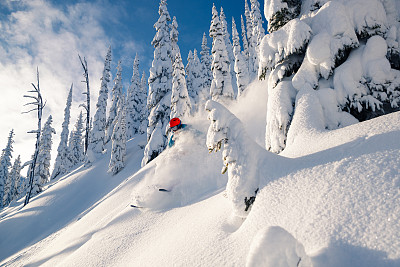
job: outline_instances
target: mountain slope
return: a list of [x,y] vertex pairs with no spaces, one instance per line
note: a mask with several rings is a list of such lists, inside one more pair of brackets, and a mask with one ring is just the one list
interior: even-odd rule
[[[241,266],[274,258],[278,252],[289,248],[287,241],[270,226],[278,226],[292,236],[295,241],[304,246],[303,264],[308,256],[314,266],[398,266],[400,262],[400,209],[398,202],[400,195],[399,155],[400,151],[400,112],[332,131],[318,130],[310,124],[314,117],[296,116],[292,124],[292,134],[288,136],[288,145],[282,155],[291,159],[292,166],[277,166],[281,171],[270,174],[275,178],[260,190],[253,207],[246,220],[232,216],[232,205],[225,195],[224,189],[228,177],[219,174],[222,162],[220,153],[209,154],[205,145],[205,134],[209,125],[204,116],[190,120],[190,129],[180,135],[175,145],[136,173],[143,153],[138,146],[139,140],[130,141],[127,166],[120,175],[110,176],[106,174],[105,159],[89,169],[79,169],[73,174],[56,183],[22,210],[10,213],[0,221],[0,232],[3,240],[8,240],[11,248],[1,251],[1,265],[14,266],[28,265],[37,266],[129,266]],[[36,225],[46,225],[45,236],[38,232],[33,237],[18,233],[21,227],[32,233]],[[83,196],[77,196],[73,181],[83,186],[92,203],[85,202]],[[65,194],[68,200],[62,201],[50,196]],[[67,204],[75,195],[77,199],[72,208]],[[40,209],[41,213],[25,213],[31,208]],[[266,252],[266,244],[274,244],[274,250]],[[266,119],[260,117],[251,123],[260,124]],[[131,204],[144,205],[142,209],[130,208]],[[238,107],[235,114],[240,118],[243,114]],[[172,192],[159,192],[158,188],[170,189]],[[56,210],[60,210],[56,217],[50,215]],[[49,222],[49,218],[56,220],[55,224]],[[250,131],[257,127],[244,127]],[[256,136],[255,132],[249,132],[249,136]],[[1,248],[7,248],[6,243],[2,243]],[[18,222],[18,229],[11,226]],[[278,266],[276,261],[269,266]],[[254,103],[252,107],[261,107]],[[309,114],[304,106],[304,113]]]

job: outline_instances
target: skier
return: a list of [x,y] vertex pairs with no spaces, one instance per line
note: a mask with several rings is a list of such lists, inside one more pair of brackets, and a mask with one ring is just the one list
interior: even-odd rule
[[178,118],[172,118],[169,123],[170,128],[168,129],[172,131],[172,133],[169,140],[168,145],[170,147],[172,147],[173,146],[175,142],[174,137],[174,133],[178,132],[180,129],[184,129],[187,125],[186,124],[182,124],[181,120]]

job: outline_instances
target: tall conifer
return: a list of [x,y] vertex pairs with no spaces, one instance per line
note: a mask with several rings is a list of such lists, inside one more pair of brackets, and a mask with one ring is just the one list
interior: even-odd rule
[[150,111],[147,132],[147,140],[148,142],[145,148],[144,155],[142,162],[142,166],[145,165],[156,157],[165,149],[167,137],[166,134],[166,130],[169,120],[171,99],[172,77],[172,63],[170,58],[172,51],[170,36],[170,28],[168,23],[172,20],[168,12],[166,0],[161,0],[159,7],[159,19],[155,24],[156,34],[152,42],[155,49],[154,52],[154,57],[150,71],[149,84],[149,91],[147,104]]

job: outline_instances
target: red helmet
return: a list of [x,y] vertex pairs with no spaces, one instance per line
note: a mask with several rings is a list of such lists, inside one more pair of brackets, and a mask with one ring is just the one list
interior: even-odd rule
[[172,118],[169,123],[170,128],[175,127],[173,126],[177,126],[181,124],[181,120],[178,118]]

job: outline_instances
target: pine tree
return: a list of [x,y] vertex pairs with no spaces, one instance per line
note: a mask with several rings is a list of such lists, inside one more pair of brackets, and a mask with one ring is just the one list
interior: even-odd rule
[[190,99],[188,93],[186,85],[185,74],[185,70],[180,54],[177,54],[173,67],[174,67],[173,77],[172,84],[171,107],[171,111],[170,118],[181,117],[186,117],[190,115],[191,107]]
[[143,105],[140,111],[141,111],[141,124],[139,130],[140,133],[142,134],[146,132],[147,127],[148,123],[149,111],[147,107],[148,86],[148,81],[147,81],[145,72],[143,70],[140,86],[141,97]]
[[188,93],[192,100],[192,110],[196,111],[201,105],[205,104],[206,100],[209,95],[209,88],[207,88],[207,92],[204,92],[204,86],[205,88],[202,66],[200,60],[197,54],[197,50],[195,49],[194,49],[193,53],[192,74],[191,72],[192,80],[192,91],[191,89],[190,91],[188,87]]
[[11,198],[10,202],[13,200],[18,198],[19,194],[19,190],[21,175],[21,163],[20,154],[15,160],[9,175],[11,182],[11,189],[12,189],[10,194]]
[[247,38],[245,25],[244,20],[242,15],[241,17],[241,32],[243,47],[243,54],[246,61],[248,72],[249,70],[249,46]]
[[178,30],[178,24],[176,20],[176,18],[174,15],[171,25],[170,37],[172,50],[171,53],[171,60],[173,63],[175,59],[177,54],[179,53],[180,55],[180,50],[178,44],[177,45],[179,33]]
[[126,117],[127,135],[128,140],[133,137],[133,135],[138,133],[142,122],[142,110],[144,107],[144,98],[143,98],[140,86],[139,60],[137,55],[136,55],[133,66],[133,74],[131,79],[131,83],[127,93],[127,103],[126,107],[127,111]]
[[9,201],[9,197],[11,189],[11,181],[9,173],[9,169],[11,166],[11,161],[13,149],[13,145],[14,141],[13,139],[14,135],[14,130],[11,130],[9,135],[7,144],[5,149],[2,150],[2,153],[0,159],[0,208],[3,208],[3,206],[8,205]]
[[97,154],[101,154],[103,152],[105,143],[106,135],[106,112],[108,96],[108,84],[110,81],[110,75],[111,65],[110,67],[111,59],[111,47],[109,47],[105,60],[99,93],[99,94],[96,106],[96,112],[94,116],[93,127],[91,130],[91,134],[89,139],[89,143],[87,155],[87,161],[92,163],[95,159]]
[[[187,59],[187,64],[185,68],[186,77],[186,81],[187,91],[189,92],[193,92],[194,90],[193,79],[194,81],[193,73],[194,63],[194,59],[193,55],[192,50],[189,50],[188,56]],[[193,95],[189,94],[190,97],[193,97],[191,96]],[[176,58],[174,61],[174,65],[176,60]],[[175,71],[175,66],[174,68],[174,73]]]
[[145,148],[144,155],[142,162],[142,166],[145,165],[156,157],[165,149],[167,137],[165,132],[169,121],[172,80],[172,63],[170,57],[172,48],[171,45],[168,22],[171,20],[167,9],[166,0],[161,0],[159,8],[159,13],[160,17],[154,26],[157,32],[151,44],[155,47],[154,53],[154,57],[150,71],[149,84],[149,91],[147,104],[150,111],[147,132],[147,138],[148,142]]
[[55,161],[55,165],[50,179],[53,179],[68,172],[74,163],[71,161],[71,157],[69,148],[68,143],[69,132],[70,112],[72,100],[72,92],[73,86],[71,85],[66,104],[64,111],[64,120],[62,125],[62,129],[60,142],[58,148],[58,153]]
[[210,54],[210,49],[207,45],[207,40],[206,33],[203,33],[203,38],[201,44],[201,49],[200,53],[201,57],[200,63],[201,61],[202,76],[203,82],[202,95],[204,100],[202,101],[207,101],[210,97],[210,90],[212,79],[212,70],[211,72],[212,57]]
[[230,64],[229,65],[231,78],[232,78],[231,82],[233,90],[234,90],[235,94],[237,93],[238,89],[236,82],[235,75],[234,67],[235,63],[235,58],[233,52],[233,48],[232,44],[230,40],[230,35],[228,30],[228,26],[224,12],[222,7],[221,6],[220,15],[220,20],[226,48]]
[[121,94],[119,102],[118,100],[117,114],[111,139],[112,143],[111,160],[110,158],[109,168],[108,172],[114,175],[121,171],[125,167],[126,149],[126,139],[127,141],[126,132],[127,128],[126,127],[126,106],[125,101],[126,103],[125,97]]
[[210,93],[213,100],[225,102],[233,99],[234,94],[231,81],[232,79],[230,73],[230,63],[227,52],[224,39],[222,27],[221,22],[220,24],[218,13],[214,4],[212,11],[212,19],[210,29],[210,35],[213,39],[212,51],[213,59],[212,64],[213,78],[210,90]]
[[106,143],[108,143],[111,139],[113,130],[115,125],[115,121],[117,116],[118,102],[119,102],[122,95],[122,70],[121,61],[119,61],[117,67],[117,72],[116,76],[114,80],[114,85],[112,89],[112,101],[107,122],[106,130],[107,132],[107,136]]
[[75,125],[75,130],[71,132],[70,145],[71,157],[73,160],[74,165],[78,164],[84,161],[84,146],[83,137],[82,133],[84,132],[83,125],[83,116],[82,112],[81,112]]
[[21,170],[28,166],[27,175],[25,178],[23,175],[20,175],[20,177],[18,181],[17,190],[17,197],[19,198],[25,195],[26,195],[29,184],[29,180],[28,179],[30,172],[31,164],[31,160],[30,160],[21,165]]
[[259,62],[260,44],[265,35],[265,31],[262,25],[264,23],[263,22],[260,9],[260,5],[258,1],[259,0],[250,0],[251,6],[252,28],[253,32],[252,35],[252,39],[256,57],[254,63],[254,70],[258,72]]
[[246,27],[247,31],[248,49],[248,60],[250,79],[251,79],[255,78],[257,74],[258,70],[259,69],[255,69],[255,64],[257,57],[256,51],[255,49],[256,47],[253,35],[253,21],[248,4],[247,0],[245,0],[245,7]]
[[42,192],[42,186],[49,181],[50,177],[50,162],[51,158],[52,138],[52,134],[56,133],[54,128],[51,126],[52,122],[52,116],[50,115],[43,128],[40,139],[39,151],[36,163],[32,191],[31,190],[32,197]]
[[241,51],[240,44],[239,36],[237,31],[235,22],[233,18],[232,19],[232,30],[233,46],[233,50],[235,58],[235,64],[234,68],[235,70],[238,87],[238,97],[242,94],[244,90],[249,83],[249,79],[248,66],[245,57]]

